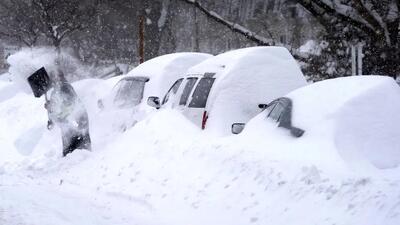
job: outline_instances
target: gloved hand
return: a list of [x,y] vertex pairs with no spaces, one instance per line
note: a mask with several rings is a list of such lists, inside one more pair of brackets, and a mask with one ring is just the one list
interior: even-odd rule
[[48,130],[52,130],[54,126],[54,124],[52,120],[48,120],[47,127]]

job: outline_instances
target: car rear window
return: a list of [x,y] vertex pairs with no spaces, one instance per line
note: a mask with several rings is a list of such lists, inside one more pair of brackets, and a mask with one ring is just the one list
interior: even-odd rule
[[213,84],[215,80],[215,78],[202,78],[199,82],[196,88],[193,93],[191,102],[189,103],[189,107],[196,108],[204,108],[206,105],[209,94]]
[[187,78],[187,81],[181,96],[179,103],[179,105],[186,105],[187,101],[192,90],[195,84],[198,79],[199,78],[195,78],[191,77],[193,78]]

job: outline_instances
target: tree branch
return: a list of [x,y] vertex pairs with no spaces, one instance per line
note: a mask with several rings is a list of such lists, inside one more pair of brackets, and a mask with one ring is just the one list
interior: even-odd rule
[[247,38],[249,40],[256,43],[261,46],[270,46],[273,42],[274,41],[265,38],[254,33],[242,26],[224,19],[216,13],[205,8],[202,4],[195,0],[180,0],[182,1],[193,6],[198,9],[209,18],[210,18],[219,23],[223,25],[232,31],[240,34]]
[[[327,28],[329,28],[329,26],[332,26],[332,22],[329,20],[336,18],[346,22],[351,25],[363,31],[369,35],[374,36],[375,36],[376,32],[374,30],[372,25],[365,21],[365,23],[362,22],[356,19],[350,17],[350,16],[337,11],[331,6],[319,0],[297,0],[297,2],[301,5],[307,10],[311,12],[319,21],[325,21],[321,24],[323,25]],[[313,11],[317,13],[316,14],[312,13]],[[313,10],[310,10],[310,6],[311,8]],[[325,17],[328,16],[329,18]]]

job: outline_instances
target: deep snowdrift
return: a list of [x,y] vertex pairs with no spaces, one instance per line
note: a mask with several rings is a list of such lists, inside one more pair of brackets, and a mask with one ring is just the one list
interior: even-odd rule
[[[0,202],[0,207],[16,207],[11,200],[34,202],[48,211],[56,211],[59,216],[50,212],[51,220],[62,224],[100,224],[172,224],[176,225],[195,224],[301,224],[398,224],[400,208],[398,170],[383,171],[360,171],[354,172],[339,164],[332,163],[325,165],[317,161],[282,157],[290,152],[274,149],[275,145],[266,145],[255,137],[238,137],[214,138],[201,131],[176,111],[164,110],[155,114],[121,135],[107,145],[92,152],[78,151],[65,158],[44,158],[19,163],[20,172],[5,171],[4,178],[6,186],[0,188],[1,193],[12,193],[10,197],[3,196],[5,201]],[[44,212],[39,208],[27,205],[21,210],[28,210],[28,219]],[[27,190],[19,186],[13,189],[14,182],[21,182],[31,187]],[[31,195],[36,195],[55,206],[47,206]],[[23,194],[18,197],[18,191],[31,193],[30,197]],[[44,220],[39,218],[32,224],[40,224]],[[67,206],[58,206],[58,202],[67,202]],[[83,220],[75,220],[76,215]],[[51,194],[41,191],[48,190]],[[14,208],[14,212],[21,212]]]
[[399,168],[384,170],[359,168],[355,170],[326,142],[316,139],[301,141],[282,135],[266,137],[263,132],[271,128],[264,126],[257,131],[250,129],[241,135],[218,138],[202,131],[177,112],[172,110],[163,110],[149,115],[135,126],[123,133],[109,131],[101,122],[93,96],[102,94],[102,90],[108,88],[107,84],[96,80],[88,80],[73,84],[88,109],[94,146],[92,152],[78,150],[65,158],[61,157],[61,140],[58,129],[50,131],[44,130],[48,116],[43,106],[43,99],[35,99],[32,94],[25,94],[8,83],[0,83],[0,92],[11,97],[0,101],[0,212],[0,224],[66,225],[71,224],[93,225],[122,224],[168,224],[172,225],[203,224],[233,225],[254,224],[286,224],[307,225],[311,224],[398,225],[400,218],[400,172]]

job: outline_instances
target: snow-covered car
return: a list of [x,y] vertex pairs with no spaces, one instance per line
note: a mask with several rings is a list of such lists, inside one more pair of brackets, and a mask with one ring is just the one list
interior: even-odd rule
[[187,69],[213,56],[212,55],[203,53],[174,53],[157,57],[146,62],[133,69],[126,75],[121,78],[114,78],[109,82],[114,82],[119,79],[109,95],[98,101],[99,108],[103,108],[104,114],[110,114],[109,118],[115,122],[115,127],[125,129],[131,126],[140,118],[144,116],[150,107],[142,103],[142,99],[146,99],[150,96],[163,96],[168,90],[168,89],[176,80],[184,75]]
[[285,96],[277,99],[268,104],[260,104],[259,107],[265,110],[250,121],[246,126],[242,123],[232,123],[232,132],[236,134],[243,130],[242,135],[260,133],[270,139],[271,143],[283,137],[286,143],[290,143],[290,139],[303,139],[307,144],[307,149],[317,145],[321,152],[329,148],[335,149],[342,157],[351,161],[355,158],[369,162],[379,168],[396,167],[400,162],[400,88],[392,78],[380,76],[356,76],[332,79],[318,82],[294,91]]
[[[186,78],[178,80],[176,82],[164,98],[161,104],[166,104],[171,96],[174,96],[171,104],[173,108],[180,110],[187,118],[203,129],[213,130],[219,133],[230,133],[230,127],[232,123],[237,121],[246,122],[261,111],[255,107],[266,100],[264,99],[272,100],[289,92],[307,84],[305,78],[300,69],[297,63],[287,49],[282,47],[252,47],[227,52],[216,56],[204,61],[188,70]],[[160,100],[156,98],[149,98],[149,104],[158,108]]]

